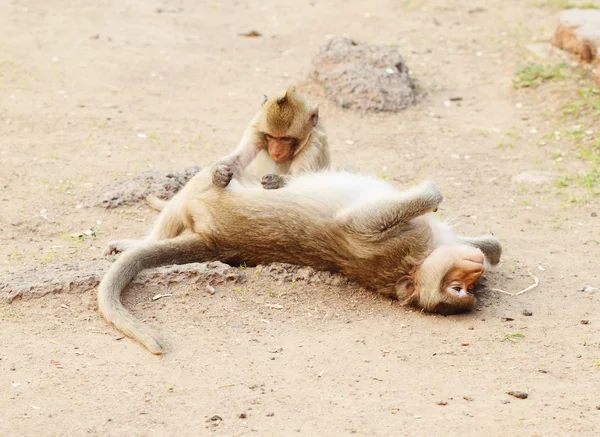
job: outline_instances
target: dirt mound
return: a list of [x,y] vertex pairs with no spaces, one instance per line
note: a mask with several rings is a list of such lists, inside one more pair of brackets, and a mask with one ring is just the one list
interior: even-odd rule
[[107,208],[115,208],[122,205],[131,205],[144,200],[149,194],[153,194],[162,199],[169,199],[175,195],[194,175],[200,171],[200,167],[194,166],[176,170],[163,171],[155,170],[144,171],[134,178],[124,178],[103,187],[97,195],[89,198],[86,202],[86,206],[97,206]]
[[[28,299],[43,297],[48,294],[61,293],[85,293],[97,286],[111,263],[106,260],[70,262],[52,264],[19,270],[8,274],[0,281],[0,301],[11,303],[15,298]],[[163,267],[143,272],[133,281],[134,285],[153,283],[166,285],[180,282],[195,283],[203,282],[217,284],[229,281],[244,282],[246,277],[245,273],[237,268],[218,262],[196,263],[177,266]]]
[[[107,260],[97,260],[48,264],[42,266],[25,268],[5,275],[0,281],[0,301],[9,303],[18,298],[24,300],[42,297],[48,294],[61,293],[85,293],[96,287],[111,263]],[[214,285],[227,282],[243,283],[246,279],[246,273],[238,268],[219,262],[209,262],[163,267],[142,272],[133,282],[133,286],[151,284],[168,285],[176,283],[205,283]],[[278,279],[280,283],[301,281],[331,285],[345,285],[352,282],[341,275],[317,271],[311,268],[279,263],[257,267],[257,275]]]
[[313,59],[311,77],[323,86],[327,97],[343,107],[363,110],[386,111],[398,111],[406,108],[415,103],[416,99],[414,87],[409,74],[409,70],[403,58],[395,48],[381,45],[361,44],[347,38],[335,38],[324,45]]

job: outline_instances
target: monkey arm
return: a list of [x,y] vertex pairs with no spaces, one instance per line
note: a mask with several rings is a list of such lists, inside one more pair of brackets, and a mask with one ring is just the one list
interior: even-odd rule
[[230,167],[234,174],[234,176],[239,176],[248,165],[255,159],[257,155],[264,147],[262,139],[256,131],[256,128],[252,122],[246,130],[236,149],[230,154],[218,161],[219,165]]
[[396,197],[390,197],[362,203],[349,210],[345,210],[338,214],[337,220],[350,231],[361,234],[370,235],[382,233],[392,229],[396,226],[406,224],[413,219],[429,212],[435,212],[443,197],[435,185],[431,182],[426,182]]

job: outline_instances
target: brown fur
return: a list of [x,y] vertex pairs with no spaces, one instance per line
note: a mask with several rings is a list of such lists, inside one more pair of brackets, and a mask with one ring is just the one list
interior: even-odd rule
[[[452,313],[470,310],[476,299],[466,291],[484,271],[484,255],[489,263],[497,264],[502,250],[496,238],[488,236],[473,239],[458,237],[428,214],[436,209],[443,197],[432,183],[426,183],[404,192],[394,191],[384,182],[346,173],[328,173],[302,176],[287,187],[280,190],[265,190],[258,188],[221,189],[211,183],[212,169],[207,169],[189,182],[181,196],[170,203],[165,211],[170,219],[158,224],[165,229],[155,229],[153,240],[132,247],[113,264],[101,282],[98,293],[99,309],[106,319],[127,335],[139,341],[154,353],[162,353],[165,347],[158,335],[127,312],[120,302],[120,293],[140,270],[163,265],[216,260],[251,265],[283,262],[311,266],[316,269],[342,273],[367,287],[429,311]],[[368,188],[358,204],[350,201],[363,186]],[[452,292],[451,287],[459,287],[457,292]]]
[[573,54],[582,62],[590,63],[597,57],[597,49],[594,42],[577,34],[575,30],[578,26],[574,25],[561,24],[555,32],[550,41],[553,46]]

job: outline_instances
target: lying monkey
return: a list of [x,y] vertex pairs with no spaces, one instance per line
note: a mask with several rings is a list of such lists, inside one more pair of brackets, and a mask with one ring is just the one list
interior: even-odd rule
[[474,238],[458,237],[447,224],[439,222],[433,215],[443,197],[433,182],[425,182],[407,191],[400,191],[381,180],[345,172],[308,173],[300,175],[278,190],[264,190],[260,185],[246,186],[233,178],[225,188],[212,184],[213,169],[207,169],[194,177],[190,184],[195,187],[195,196],[187,196],[179,212],[190,226],[166,239],[122,244],[118,242],[111,243],[109,247],[124,247],[125,251],[110,268],[100,283],[98,294],[99,309],[106,319],[126,335],[138,341],[155,354],[163,353],[165,346],[155,331],[135,318],[121,303],[120,294],[140,271],[164,265],[218,260],[230,263],[264,264],[280,262],[311,266],[316,269],[342,273],[365,286],[427,311],[449,314],[472,310],[476,300],[470,289],[484,271],[486,262],[494,266],[500,261],[501,247],[497,239],[490,235]]

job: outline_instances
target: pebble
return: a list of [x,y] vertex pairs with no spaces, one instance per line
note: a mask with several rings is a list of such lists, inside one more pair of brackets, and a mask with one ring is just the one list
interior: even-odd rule
[[586,325],[589,324],[589,320],[585,319],[581,319],[583,320],[580,320],[580,322],[582,325]]
[[526,316],[532,316],[533,314],[532,312],[526,309],[525,308],[522,312],[523,315]]
[[511,400],[507,398],[502,400],[501,401],[502,404],[507,404],[511,403]]
[[586,284],[581,290],[581,291],[586,292],[595,292],[600,290],[598,288],[588,284]]
[[520,391],[508,391],[507,394],[516,398],[522,399],[526,399],[528,398],[528,394],[524,392]]
[[207,285],[206,288],[207,292],[211,295],[214,295],[216,291],[215,288],[210,285]]
[[247,418],[247,414],[245,413],[241,413],[237,416],[241,419],[243,419]]
[[10,367],[10,371],[15,371],[16,369],[15,365],[11,365]]
[[267,413],[266,414],[267,417],[272,417],[274,416],[274,412],[269,412]]

